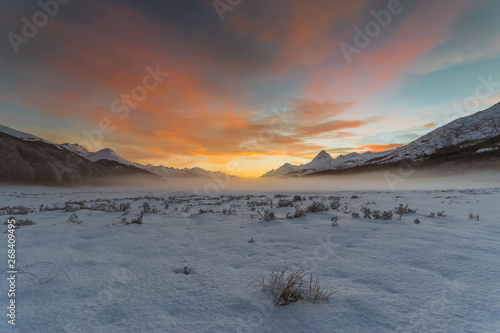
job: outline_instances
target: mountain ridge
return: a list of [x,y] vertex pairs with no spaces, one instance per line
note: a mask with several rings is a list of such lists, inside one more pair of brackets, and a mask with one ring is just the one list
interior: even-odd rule
[[129,167],[133,167],[144,170],[148,172],[164,178],[174,178],[179,177],[188,178],[192,177],[205,178],[209,178],[225,176],[235,177],[237,176],[229,175],[219,171],[215,172],[198,167],[180,169],[172,167],[167,167],[162,165],[156,166],[149,164],[145,165],[130,161],[122,157],[110,148],[106,148],[93,152],[88,151],[86,148],[78,144],[62,143],[64,144],[56,144],[34,135],[13,129],[4,125],[0,125],[0,132],[9,135],[27,142],[41,142],[52,145],[57,148],[71,152],[91,162],[98,162],[104,160],[113,161]]
[[[359,167],[367,167],[371,165],[388,165],[406,160],[419,161],[427,160],[431,155],[433,159],[439,159],[439,151],[452,147],[457,154],[462,150],[493,138],[500,134],[500,102],[489,108],[454,120],[428,133],[406,145],[390,150],[377,153],[369,152],[359,154],[355,152],[345,155],[341,155],[334,159],[324,149],[310,162],[300,165],[293,165],[286,163],[278,168],[265,173],[260,177],[273,177],[300,176]],[[477,154],[493,151],[500,148],[495,142],[492,147],[485,147],[483,151],[476,151]],[[470,156],[475,155],[469,151]]]

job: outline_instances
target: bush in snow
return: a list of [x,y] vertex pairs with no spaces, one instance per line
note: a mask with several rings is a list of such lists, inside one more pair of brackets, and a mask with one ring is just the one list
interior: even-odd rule
[[222,211],[222,213],[226,215],[230,215],[234,213],[234,212],[231,207],[229,208],[224,208]]
[[373,218],[374,219],[381,219],[382,217],[382,213],[378,210],[374,210],[371,215]]
[[415,219],[414,222],[415,224],[419,224],[420,222],[420,220],[419,219]]
[[277,207],[281,208],[282,207],[293,207],[294,205],[293,206],[293,201],[291,200],[284,199],[280,199],[277,204]]
[[64,208],[64,211],[67,212],[76,212],[80,210],[80,206],[79,205],[75,205],[67,203],[66,204]]
[[384,220],[392,220],[393,214],[393,212],[391,211],[384,211],[382,214],[381,218]]
[[[392,220],[393,215],[392,211],[385,211],[381,212],[380,210],[372,210],[366,206],[362,206],[361,209],[364,218],[379,220]],[[359,218],[359,213],[358,216]]]
[[403,215],[410,213],[415,213],[416,211],[417,210],[411,209],[407,206],[409,205],[403,206],[403,204],[399,204],[399,206],[397,207],[395,207],[394,212],[395,213],[398,215],[399,215],[399,220],[401,220]]
[[431,218],[435,217],[435,213],[433,212],[431,212],[427,217]]
[[337,209],[341,206],[340,199],[339,197],[334,197],[332,201],[330,203],[330,208],[333,210],[339,210]]
[[141,210],[144,214],[149,214],[151,213],[151,209],[149,203],[147,202],[143,202],[143,204]]
[[317,212],[328,211],[328,207],[322,202],[319,202],[313,201],[312,204],[307,207],[307,212],[315,213]]
[[334,226],[338,226],[338,218],[337,216],[333,216],[331,219],[331,223],[332,221],[331,225]]
[[6,221],[10,220],[14,220],[13,219],[16,221],[15,224],[16,227],[32,225],[36,223],[33,220],[29,219],[21,219],[15,220],[15,218],[16,217],[12,216],[4,222],[5,225],[10,224]]
[[360,216],[361,215],[357,212],[352,212],[352,215],[351,213],[352,218],[359,218]]
[[294,213],[288,212],[286,216],[287,218],[288,219],[297,218],[301,217],[306,216],[306,212],[303,208],[298,205],[296,206],[295,207],[295,211]]
[[144,215],[145,214],[141,211],[139,215],[136,217],[138,218],[132,219],[130,223],[126,223],[129,224],[140,224],[144,223],[142,221]]
[[80,221],[77,215],[75,214],[77,213],[73,213],[68,219],[67,222],[76,223],[81,224],[83,222],[81,221]]
[[372,213],[371,209],[365,206],[361,206],[361,211],[363,214],[363,218],[366,218],[371,219],[371,215]]
[[213,213],[215,212],[211,209],[209,210],[199,209],[199,212],[197,213],[202,214],[209,213]]
[[261,217],[261,220],[267,221],[271,221],[276,219],[276,215],[275,215],[274,211],[270,211],[264,210],[262,214],[259,210],[258,212]]
[[181,211],[184,213],[189,213],[190,209],[191,211],[192,205],[187,205],[183,207],[182,206]]
[[438,211],[437,216],[441,217],[445,217],[448,215],[444,213],[446,212],[443,210],[442,212],[439,212]]
[[280,272],[271,272],[268,283],[262,278],[262,286],[265,291],[267,291],[273,295],[273,302],[279,306],[283,306],[302,300],[306,302],[318,302],[324,299],[328,299],[334,292],[323,290],[321,288],[318,279],[313,283],[312,273],[309,273],[304,270],[297,270],[287,275],[287,268],[285,268]]
[[[301,196],[299,195],[294,195],[293,200],[294,202],[301,201],[303,200]],[[305,198],[304,199],[305,201]]]
[[0,215],[10,214],[17,215],[26,215],[30,213],[35,212],[36,209],[32,207],[19,206],[15,206],[11,207],[7,206],[5,207],[0,208]]
[[128,210],[130,207],[131,206],[130,203],[120,203],[119,208],[118,206],[118,211],[120,212],[124,212]]
[[475,215],[471,213],[469,214],[469,218],[470,220],[477,219],[475,220],[479,221],[479,214]]

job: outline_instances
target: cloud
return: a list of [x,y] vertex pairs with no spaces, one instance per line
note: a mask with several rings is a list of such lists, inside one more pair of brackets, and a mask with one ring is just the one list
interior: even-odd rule
[[345,129],[358,128],[366,125],[370,123],[377,122],[384,118],[381,117],[372,117],[362,120],[333,120],[318,124],[310,126],[302,127],[300,133],[301,136],[311,136],[338,131]]
[[[372,43],[353,58],[352,63],[348,65],[339,47],[335,53],[336,57],[316,68],[309,78],[308,97],[317,99],[326,96],[333,98],[344,98],[358,100],[380,93],[392,84],[414,70],[416,62],[438,46],[447,41],[453,33],[453,28],[455,23],[471,5],[471,1],[461,0],[456,0],[451,7],[448,1],[421,1],[410,6],[414,7],[405,9],[401,15],[405,15],[405,19],[399,24],[393,23],[378,36],[374,38]],[[344,40],[351,41],[352,33],[344,35]],[[362,22],[359,26],[363,26]],[[353,28],[357,25],[353,24]]]
[[380,152],[395,149],[399,147],[403,146],[403,144],[393,143],[389,144],[375,144],[365,145],[359,148],[367,151],[376,152]]
[[[74,142],[89,140],[81,131],[97,129],[104,118],[111,121],[115,131],[104,135],[102,145],[92,150],[109,146],[129,160],[169,163],[176,166],[198,163],[222,164],[246,156],[252,161],[262,160],[263,156],[278,157],[309,158],[325,147],[326,138],[332,140],[326,145],[334,150],[363,135],[356,130],[372,134],[372,125],[388,116],[377,106],[360,104],[369,97],[389,89],[417,66],[444,66],[442,59],[460,60],[462,49],[456,54],[446,49],[434,56],[428,54],[453,37],[456,20],[472,5],[467,1],[421,1],[385,31],[348,66],[338,48],[339,43],[352,37],[354,26],[364,26],[375,3],[367,0],[334,1],[320,0],[310,2],[299,0],[245,1],[220,24],[209,0],[202,2],[214,20],[197,14],[209,14],[175,1],[186,17],[152,10],[161,4],[89,0],[84,3],[72,2],[33,39],[17,57],[6,57],[1,66],[5,74],[1,81],[11,104],[24,107],[27,121],[37,112],[48,119],[62,119],[61,123],[73,122]],[[135,107],[129,107],[128,114],[113,112],[112,103],[131,93],[135,87],[142,85],[150,65],[170,74]],[[16,3],[16,10],[1,24],[16,28],[20,17],[33,8]],[[382,149],[381,144],[396,142],[400,132],[393,132],[381,142],[375,139],[354,150]],[[289,107],[279,116],[286,122],[274,129],[275,118],[269,110],[284,105]],[[422,129],[434,127],[435,123],[427,123]],[[188,19],[197,17],[193,25]],[[50,135],[52,128],[44,130]]]
[[343,113],[355,104],[354,102],[336,102],[330,99],[320,102],[311,99],[297,98],[292,98],[291,101],[293,104],[292,109],[290,112],[294,117],[294,121],[299,124],[311,124],[326,120],[332,117],[334,117]]

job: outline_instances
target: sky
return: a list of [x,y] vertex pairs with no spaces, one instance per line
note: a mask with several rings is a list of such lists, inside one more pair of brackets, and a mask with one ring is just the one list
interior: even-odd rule
[[294,164],[306,163],[324,149],[334,157],[354,152],[385,151],[406,144],[450,121],[486,108],[500,101],[500,1],[492,0],[344,0],[148,0],[57,0],[24,1],[0,0],[1,23],[0,68],[0,124],[36,135],[56,143],[80,143],[92,152],[109,147],[129,161],[180,168],[196,166],[246,177],[257,177],[288,162]]

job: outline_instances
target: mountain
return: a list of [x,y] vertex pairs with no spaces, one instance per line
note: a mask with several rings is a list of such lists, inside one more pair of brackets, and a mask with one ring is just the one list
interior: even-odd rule
[[[392,153],[384,158],[374,162],[378,164],[392,162],[396,162],[407,159],[414,160],[422,160],[442,151],[450,148],[461,149],[473,146],[482,142],[500,135],[500,102],[490,108],[465,117],[460,118],[434,130],[409,144],[396,150]],[[495,146],[490,148],[499,148]]]
[[353,153],[333,159],[326,151],[322,151],[309,163],[295,166],[287,163],[266,173],[261,177],[296,176],[338,173],[343,170],[350,172],[371,170],[395,166],[403,161],[415,161],[422,167],[431,167],[448,163],[452,163],[456,166],[474,164],[478,167],[482,165],[497,168],[500,163],[500,103],[487,109],[468,116],[457,119],[443,126],[436,129],[405,146],[392,150],[377,153],[369,152],[361,154]]
[[101,160],[109,160],[117,162],[128,166],[133,165],[133,163],[121,157],[115,152],[111,149],[107,148],[100,150],[96,152],[90,152],[82,146],[78,144],[71,144],[65,143],[58,145],[61,147],[75,153],[88,160],[94,162]]
[[261,177],[286,176],[301,176],[329,170],[337,170],[346,169],[362,165],[375,158],[383,157],[391,153],[393,150],[379,153],[368,152],[361,154],[355,152],[345,155],[341,155],[334,159],[327,152],[323,150],[310,162],[302,165],[297,165],[295,166],[287,163],[275,170],[271,170]]
[[0,124],[0,132],[11,136],[17,138],[21,139],[25,141],[35,141],[44,142],[49,144],[53,144],[52,143],[34,135],[19,131],[6,126]]
[[216,178],[224,176],[236,177],[237,176],[228,175],[224,173],[219,171],[215,172],[206,170],[198,167],[191,168],[187,168],[179,169],[171,167],[166,167],[162,165],[154,166],[150,164],[144,165],[136,163],[133,163],[134,166],[141,168],[162,177],[188,177],[211,178]]
[[76,154],[48,141],[29,134],[13,130],[4,126],[0,126],[0,150],[2,154],[0,161],[0,183],[7,184],[41,185],[56,186],[126,184],[137,179],[159,181],[159,177],[147,171],[131,166],[121,164],[115,161],[101,160],[94,162],[87,160]]
[[145,170],[158,176],[167,178],[174,177],[192,177],[205,178],[227,176],[225,173],[209,171],[198,167],[179,169],[171,167],[166,167],[162,165],[156,166],[149,164],[145,165],[131,162],[123,158],[111,149],[107,148],[94,152],[90,152],[80,145],[64,143],[59,146],[76,154],[90,161],[95,162],[101,160],[108,160],[117,162],[121,164],[134,167]]

